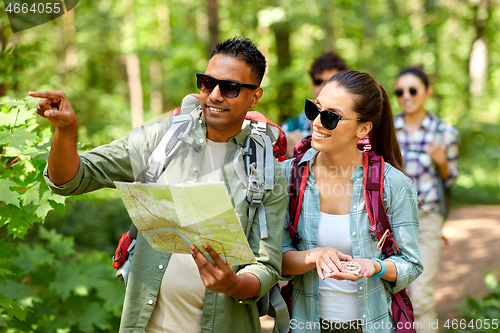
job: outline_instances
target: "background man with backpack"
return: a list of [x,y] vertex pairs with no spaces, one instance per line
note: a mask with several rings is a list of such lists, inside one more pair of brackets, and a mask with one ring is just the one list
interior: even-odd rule
[[[248,237],[249,242],[258,263],[240,267],[228,267],[210,247],[205,248],[214,261],[212,265],[196,247],[191,247],[192,255],[155,252],[139,233],[128,279],[120,330],[126,332],[261,332],[256,302],[279,280],[281,266],[281,242],[287,203],[286,185],[282,170],[274,157],[271,163],[274,171],[271,175],[273,190],[266,191],[261,199],[262,204],[255,215]],[[249,206],[245,181],[243,156],[249,152],[241,152],[245,140],[251,133],[249,126],[242,128],[247,111],[256,105],[263,93],[259,86],[265,71],[265,58],[249,39],[232,38],[216,45],[204,74],[197,74],[200,93],[199,106],[193,108],[194,128],[189,142],[196,142],[196,150],[185,143],[173,156],[160,177],[161,182],[172,184],[217,181],[224,181],[244,231],[247,227]],[[31,92],[30,96],[42,98],[37,109],[39,114],[49,119],[56,127],[45,176],[47,183],[54,192],[64,195],[80,194],[105,187],[114,187],[113,181],[137,181],[141,172],[149,163],[148,158],[172,125],[172,121],[156,122],[137,128],[111,143],[78,155],[76,147],[77,137],[77,117],[66,97],[61,91]],[[262,235],[261,221],[267,222],[267,237]]]

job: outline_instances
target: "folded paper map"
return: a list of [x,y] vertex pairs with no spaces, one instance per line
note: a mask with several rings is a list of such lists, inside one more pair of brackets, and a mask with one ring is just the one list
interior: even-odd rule
[[117,188],[132,221],[154,250],[176,253],[190,253],[190,243],[196,246],[209,257],[202,245],[206,243],[210,245],[228,265],[242,265],[256,262],[226,190],[223,182],[211,183],[201,183],[185,185],[150,184],[115,182]]

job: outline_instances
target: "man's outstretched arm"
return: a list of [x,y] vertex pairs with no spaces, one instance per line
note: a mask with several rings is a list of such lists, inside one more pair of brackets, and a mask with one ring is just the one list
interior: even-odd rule
[[64,93],[61,91],[48,91],[44,92],[29,92],[29,96],[41,98],[37,108],[37,113],[41,116],[47,118],[55,127],[51,150],[49,155],[48,168],[49,179],[56,185],[62,185],[73,179],[78,170],[80,161],[77,151],[77,133],[78,127],[76,115]]

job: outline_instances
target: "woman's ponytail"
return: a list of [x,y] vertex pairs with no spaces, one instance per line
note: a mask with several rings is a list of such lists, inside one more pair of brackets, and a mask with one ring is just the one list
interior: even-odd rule
[[385,161],[389,163],[405,174],[403,160],[398,142],[394,125],[391,105],[387,94],[384,88],[380,84],[379,86],[382,96],[382,110],[380,120],[377,126],[374,127],[370,136],[370,140],[373,150],[378,154],[384,157]]

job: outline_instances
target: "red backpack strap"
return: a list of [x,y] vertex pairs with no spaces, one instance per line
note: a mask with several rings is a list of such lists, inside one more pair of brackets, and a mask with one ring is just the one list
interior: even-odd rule
[[309,164],[307,163],[300,164],[300,158],[296,158],[293,162],[291,172],[290,180],[289,203],[288,207],[290,216],[291,223],[288,225],[287,230],[290,234],[292,238],[292,245],[297,246],[301,239],[297,232],[298,224],[304,193],[309,175]]
[[295,146],[294,151],[295,160],[293,161],[290,178],[289,204],[288,206],[291,223],[287,228],[287,230],[290,234],[292,238],[292,245],[296,246],[301,240],[297,232],[299,218],[305,190],[310,171],[309,163],[299,164],[303,156],[311,146],[311,134],[303,139]]
[[394,239],[388,216],[383,203],[384,164],[383,156],[377,154],[373,151],[363,152],[363,191],[367,212],[371,223],[370,232],[377,235],[377,237],[380,241],[377,247],[384,255],[389,256],[393,254],[392,244],[394,244],[399,255],[400,253],[399,248]]
[[302,139],[300,142],[295,145],[294,150],[294,157],[300,157],[300,158],[308,151],[311,146],[312,135],[310,134]]

